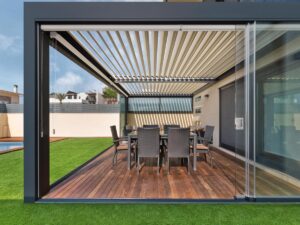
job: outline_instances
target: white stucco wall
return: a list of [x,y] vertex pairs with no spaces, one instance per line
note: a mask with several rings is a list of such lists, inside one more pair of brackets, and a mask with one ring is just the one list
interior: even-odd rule
[[[50,136],[53,137],[111,137],[110,125],[115,125],[119,128],[120,120],[120,113],[54,113],[50,115]],[[3,136],[10,137],[23,137],[23,113],[9,113],[0,117],[4,120],[7,116],[8,133]],[[53,134],[53,129],[55,129],[55,134]]]
[[[110,126],[115,125],[119,128],[120,120],[120,113],[55,113],[50,115],[50,136],[55,137],[111,137]],[[55,129],[55,134],[53,133],[53,129]]]
[[8,124],[9,128],[9,137],[23,137],[23,114],[21,113],[7,113]]
[[[201,114],[197,114],[197,116],[200,115],[201,126],[203,127],[206,125],[210,125],[215,126],[214,134],[213,141],[214,139],[214,144],[215,146],[219,146],[219,131],[220,127],[219,114],[220,111],[219,106],[219,89],[224,86],[242,77],[244,72],[245,71],[241,70],[236,73],[226,78],[200,93],[194,96],[194,99],[199,96],[201,96],[201,103],[200,103],[202,110]],[[207,98],[203,97],[208,94],[210,96]],[[196,107],[196,105],[193,106]]]

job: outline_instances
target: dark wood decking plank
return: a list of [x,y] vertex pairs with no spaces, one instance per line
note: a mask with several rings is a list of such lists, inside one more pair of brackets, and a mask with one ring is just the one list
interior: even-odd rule
[[[172,160],[171,165],[171,170],[169,176],[166,167],[162,167],[159,174],[157,174],[156,160],[147,160],[139,175],[135,166],[129,171],[126,166],[127,162],[126,154],[119,155],[118,164],[112,168],[112,161],[113,149],[110,149],[85,166],[74,174],[53,188],[45,198],[142,198],[147,199],[152,198],[171,198],[176,199],[180,198],[203,199],[218,198],[227,199],[231,199],[236,195],[242,195],[244,190],[245,182],[245,172],[243,166],[233,160],[228,158],[217,152],[213,152],[216,166],[213,168],[203,160],[197,160],[197,171],[193,171],[188,175],[185,164],[182,166],[179,160]],[[300,188],[293,185],[289,184],[266,172],[258,169],[256,182],[257,188],[257,193],[263,195],[293,195],[300,192]]]

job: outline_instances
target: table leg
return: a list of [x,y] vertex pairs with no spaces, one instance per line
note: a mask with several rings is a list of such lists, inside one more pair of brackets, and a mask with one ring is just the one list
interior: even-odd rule
[[128,154],[127,159],[128,157],[127,161],[128,165],[127,166],[129,171],[131,168],[131,138],[129,134],[128,139]]

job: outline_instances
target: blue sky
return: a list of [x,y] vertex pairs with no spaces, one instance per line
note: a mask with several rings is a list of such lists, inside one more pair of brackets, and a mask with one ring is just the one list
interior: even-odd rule
[[[21,93],[23,93],[23,4],[24,0],[0,0],[0,89],[8,90],[12,90],[14,84],[17,84]],[[52,49],[50,55],[50,60],[51,92],[64,92],[70,90],[78,92],[95,90],[100,92],[104,86],[101,82],[67,59],[59,53]],[[104,1],[136,1],[134,0],[101,0]],[[83,1],[94,1],[92,0],[80,0]],[[59,0],[51,0],[57,2]],[[159,0],[151,0],[154,1],[161,1]]]
[[[1,0],[0,3],[0,75],[0,89],[8,90],[12,90],[14,84],[19,85],[20,92],[23,92],[23,4],[24,0]],[[50,91],[58,91],[63,92],[71,89],[78,92],[94,90],[101,91],[103,87],[103,84],[76,65],[68,60],[59,53],[52,49],[50,59],[50,68],[51,84]]]
[[22,26],[23,22],[23,0],[16,0],[10,1],[0,0],[0,7],[1,10],[0,15],[0,77],[0,89],[12,90],[13,84],[18,84],[22,91],[23,87],[23,36],[23,30]]

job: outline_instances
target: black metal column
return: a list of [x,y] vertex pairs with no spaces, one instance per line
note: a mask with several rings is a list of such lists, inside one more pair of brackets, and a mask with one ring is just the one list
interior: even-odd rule
[[25,29],[24,30],[24,97],[24,180],[24,202],[33,202],[49,191],[49,107],[49,33],[42,32],[29,13],[26,13],[24,20]]

